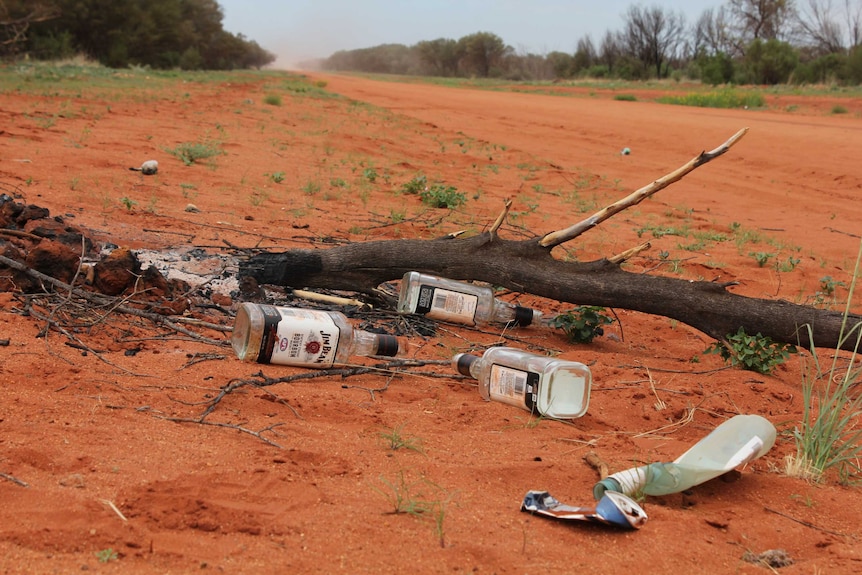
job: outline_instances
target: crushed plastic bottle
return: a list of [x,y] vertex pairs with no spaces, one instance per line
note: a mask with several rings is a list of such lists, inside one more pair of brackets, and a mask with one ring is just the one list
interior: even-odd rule
[[594,497],[598,501],[608,490],[632,495],[640,491],[647,495],[663,495],[680,492],[719,476],[739,466],[759,458],[770,450],[776,439],[776,428],[766,419],[758,415],[737,415],[724,422],[673,462],[669,463],[654,463],[614,473],[596,484],[593,491]]

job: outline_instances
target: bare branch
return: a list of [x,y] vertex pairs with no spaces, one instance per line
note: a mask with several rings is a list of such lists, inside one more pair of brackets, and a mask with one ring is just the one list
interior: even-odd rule
[[577,237],[623,210],[637,204],[661,190],[678,181],[695,169],[723,154],[747,133],[748,128],[743,128],[723,144],[709,152],[703,152],[678,169],[656,180],[626,197],[602,209],[578,223],[565,229],[552,232],[543,237],[539,242],[541,247],[551,248],[571,240]]
[[646,242],[642,244],[631,248],[609,258],[608,259],[609,263],[619,264],[633,257],[650,248],[650,242]]

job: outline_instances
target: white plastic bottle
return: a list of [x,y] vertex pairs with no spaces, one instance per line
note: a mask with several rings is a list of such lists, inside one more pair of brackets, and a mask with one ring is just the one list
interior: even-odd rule
[[629,495],[642,491],[645,495],[663,495],[680,492],[709,480],[760,457],[770,450],[776,440],[776,430],[769,421],[759,415],[737,415],[724,422],[672,463],[655,463],[615,473],[597,483],[594,487],[594,498],[599,500],[606,491],[614,491]]
[[241,304],[236,314],[231,341],[232,346],[239,359],[243,361],[304,367],[327,368],[335,364],[345,364],[351,355],[367,356],[371,355],[396,356],[403,346],[396,336],[376,334],[353,328],[343,314],[336,312],[283,307],[245,302]]
[[572,419],[580,417],[587,411],[592,381],[591,373],[588,367],[581,363],[537,355],[514,348],[502,347],[493,347],[484,352],[482,357],[466,354],[456,354],[452,360],[452,366],[458,373],[472,377],[478,381],[480,394],[484,399],[502,402],[554,419]]
[[521,327],[540,322],[542,316],[541,312],[525,307],[515,305],[495,298],[491,288],[438,277],[413,271],[405,274],[402,279],[397,311],[403,314],[421,314],[434,319],[469,325],[485,324],[490,322],[507,323],[512,322]]

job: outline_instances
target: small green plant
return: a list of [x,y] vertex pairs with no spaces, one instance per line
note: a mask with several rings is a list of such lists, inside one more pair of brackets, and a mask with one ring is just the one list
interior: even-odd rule
[[784,262],[776,262],[776,269],[781,272],[785,272],[785,273],[793,271],[797,267],[801,260],[798,258],[791,256]]
[[[835,469],[841,483],[848,484],[862,475],[862,428],[857,424],[862,416],[862,396],[857,389],[859,377],[862,372],[856,359],[862,345],[862,324],[850,324],[850,308],[862,257],[862,241],[859,249],[838,340],[830,369],[824,373],[820,366],[811,326],[807,325],[812,362],[803,371],[802,393],[803,403],[802,420],[793,432],[797,452],[786,458],[786,474],[819,482],[828,470]],[[853,343],[852,352],[844,368],[839,367],[840,351],[848,341]]]
[[117,560],[118,556],[117,552],[111,548],[107,548],[95,552],[95,556],[100,563],[106,563]]
[[304,193],[308,195],[315,195],[320,192],[321,188],[321,184],[315,180],[309,180],[301,188]]
[[423,479],[409,484],[404,471],[399,471],[397,480],[393,482],[382,476],[378,477],[380,482],[384,488],[380,488],[375,485],[371,485],[373,489],[385,497],[389,503],[392,509],[390,514],[407,514],[417,516],[427,512],[430,508],[429,502],[419,499],[418,487],[426,483]]
[[433,208],[455,208],[466,203],[466,196],[462,193],[458,192],[456,187],[452,186],[446,186],[442,184],[435,184],[420,192],[420,198],[423,203]]
[[831,113],[834,114],[845,114],[848,112],[847,108],[842,105],[838,104],[835,104],[831,109]]
[[764,252],[753,252],[749,254],[757,261],[759,267],[764,267],[770,258],[774,256],[775,254]]
[[418,174],[407,182],[401,185],[400,191],[407,194],[417,195],[423,192],[427,189],[427,180],[426,176],[422,174]]
[[390,218],[393,223],[400,223],[404,221],[406,217],[406,210],[398,210],[390,209]]
[[[386,498],[392,509],[389,513],[397,515],[402,514],[410,515],[422,519],[433,519],[435,533],[441,546],[445,546],[445,540],[444,523],[449,506],[453,501],[456,494],[446,492],[439,486],[425,479],[409,483],[403,471],[399,471],[397,480],[393,482],[382,476],[378,478],[383,487],[372,485],[371,487]],[[443,497],[427,499],[422,492],[423,488],[432,490]]]
[[274,183],[280,183],[284,181],[285,177],[285,173],[282,171],[271,173],[264,174]]
[[264,98],[264,103],[268,105],[275,106],[281,106],[283,102],[281,96],[277,94],[267,94]]
[[132,211],[135,205],[137,205],[137,202],[128,197],[122,197],[124,198],[120,198],[120,201],[127,210],[128,211]]
[[621,101],[637,101],[637,99],[635,95],[631,94],[618,94],[614,96],[614,100]]
[[259,206],[265,202],[269,199],[269,193],[267,190],[260,188],[255,188],[255,190],[250,194],[249,199],[250,203],[255,207]]
[[330,186],[334,188],[347,188],[348,184],[344,179],[340,178],[334,178],[330,179]]
[[837,287],[846,287],[845,283],[841,281],[836,281],[830,276],[825,276],[820,278],[820,284],[821,290],[824,294],[829,296],[833,295]]
[[578,306],[572,310],[557,316],[550,321],[550,326],[563,330],[570,342],[578,343],[591,343],[596,336],[603,335],[604,331],[602,326],[612,324],[615,320],[604,313],[605,308],[598,306]]
[[788,359],[790,354],[798,352],[796,347],[790,344],[778,343],[758,332],[756,335],[749,335],[745,333],[744,328],[740,327],[735,334],[729,334],[724,341],[716,341],[703,352],[707,354],[719,354],[724,361],[746,370],[755,371],[762,374],[769,374],[779,365],[783,363]]
[[198,161],[223,154],[223,151],[213,144],[203,143],[195,143],[187,142],[180,144],[172,149],[167,149],[166,151],[181,160],[187,167]]
[[421,439],[414,436],[402,434],[404,424],[388,430],[379,433],[379,435],[389,449],[393,450],[405,449],[415,451],[419,453],[424,453]]
[[371,183],[375,182],[378,176],[377,170],[373,167],[368,167],[363,170],[363,175],[364,179]]

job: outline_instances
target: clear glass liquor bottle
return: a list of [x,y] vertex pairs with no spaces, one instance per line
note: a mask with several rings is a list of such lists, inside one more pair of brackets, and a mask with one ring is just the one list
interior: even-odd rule
[[234,323],[231,344],[238,358],[243,361],[304,367],[327,368],[337,364],[345,364],[350,356],[394,356],[405,349],[403,343],[397,336],[377,334],[353,328],[344,315],[338,312],[285,307],[244,302],[239,306]]
[[421,314],[434,319],[470,325],[476,325],[494,322],[501,323],[513,323],[522,327],[542,321],[542,315],[539,311],[505,302],[494,297],[494,291],[490,288],[412,271],[406,273],[402,279],[397,311],[403,314]]
[[588,407],[592,380],[590,369],[582,363],[537,355],[514,348],[494,347],[485,351],[482,357],[466,354],[457,354],[452,359],[452,366],[459,373],[472,377],[478,381],[480,394],[484,399],[498,401],[555,419],[572,419],[580,417],[586,413]]
[[766,419],[758,415],[736,415],[720,425],[673,462],[667,463],[654,463],[617,472],[598,482],[594,487],[594,497],[599,500],[607,490],[632,495],[640,491],[647,495],[663,495],[680,492],[719,476],[737,467],[760,457],[770,450],[776,439],[776,428]]

